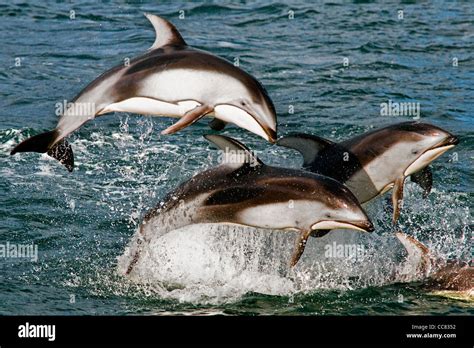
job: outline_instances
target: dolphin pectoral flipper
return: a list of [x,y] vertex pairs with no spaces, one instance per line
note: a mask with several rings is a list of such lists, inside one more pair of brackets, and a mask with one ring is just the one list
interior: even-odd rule
[[311,234],[311,231],[301,231],[300,234],[297,239],[295,244],[295,248],[291,258],[290,265],[292,267],[293,267],[297,264],[303,253],[308,239]]
[[393,225],[394,223],[395,225],[398,220],[400,214],[403,198],[404,183],[405,177],[401,177],[396,180],[394,184],[392,195],[393,213]]
[[303,166],[309,166],[315,159],[320,151],[325,147],[330,146],[335,143],[331,141],[317,136],[307,134],[299,133],[300,134],[295,134],[281,138],[277,142],[278,145],[286,147],[291,148],[298,151],[302,154],[304,161]]
[[175,123],[171,126],[161,132],[161,134],[165,135],[174,133],[194,123],[206,115],[213,111],[213,107],[209,105],[204,104],[196,107],[188,112]]
[[428,166],[423,169],[411,175],[411,181],[419,185],[423,190],[423,198],[426,198],[429,194],[431,192],[433,180],[431,170]]

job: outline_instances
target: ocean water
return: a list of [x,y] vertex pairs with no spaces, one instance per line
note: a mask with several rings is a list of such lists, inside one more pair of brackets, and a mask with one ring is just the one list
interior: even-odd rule
[[[246,3],[109,2],[81,1],[66,4],[50,1],[0,3],[0,83],[0,244],[33,244],[38,246],[38,261],[21,258],[0,258],[0,314],[160,314],[164,315],[255,314],[317,315],[338,314],[474,314],[473,302],[438,296],[424,289],[421,282],[399,283],[392,273],[403,260],[403,251],[394,239],[386,195],[367,206],[377,230],[370,236],[347,232],[342,238],[364,246],[364,256],[329,260],[321,255],[332,237],[310,241],[300,265],[293,271],[285,266],[295,238],[289,233],[220,226],[194,226],[169,233],[153,243],[147,263],[143,265],[144,279],[127,279],[119,274],[119,260],[143,216],[164,194],[197,172],[216,164],[216,152],[201,135],[211,132],[203,121],[169,137],[159,133],[173,120],[126,114],[111,114],[88,123],[70,137],[77,164],[72,174],[43,154],[8,155],[13,146],[28,137],[53,128],[56,123],[55,104],[73,98],[84,86],[105,70],[145,51],[154,42],[154,31],[142,13],[149,12],[164,16],[177,26],[188,43],[238,63],[265,85],[278,111],[279,136],[294,132],[314,133],[337,141],[392,123],[410,120],[411,116],[380,116],[381,102],[420,102],[421,120],[440,126],[459,136],[462,143],[433,163],[434,188],[428,199],[422,199],[420,189],[408,181],[400,228],[427,244],[441,258],[472,259],[472,232],[474,133],[474,7],[471,2],[449,3],[439,2],[374,4],[367,2],[314,4],[258,1]],[[302,160],[292,151],[274,146],[244,130],[230,127],[223,131],[255,149],[267,164],[298,167]]]

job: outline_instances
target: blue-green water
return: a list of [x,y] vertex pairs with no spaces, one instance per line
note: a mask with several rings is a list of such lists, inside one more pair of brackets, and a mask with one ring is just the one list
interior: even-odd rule
[[[30,154],[8,155],[12,147],[25,138],[56,126],[55,104],[72,98],[89,82],[105,70],[146,50],[154,41],[154,31],[141,12],[160,14],[175,23],[188,43],[233,61],[238,57],[241,67],[256,76],[266,87],[276,106],[279,120],[279,136],[296,131],[314,133],[336,140],[343,139],[373,128],[410,119],[410,117],[380,117],[380,104],[389,100],[420,102],[422,120],[445,128],[461,138],[459,147],[434,162],[434,190],[427,200],[422,199],[420,190],[408,182],[401,226],[404,231],[416,236],[441,256],[469,260],[471,256],[473,190],[472,163],[474,156],[474,6],[469,2],[454,3],[386,4],[355,3],[343,5],[272,2],[202,4],[106,2],[78,1],[68,5],[55,2],[31,1],[0,5],[0,82],[0,243],[37,244],[40,256],[37,262],[16,258],[0,258],[0,314],[9,314],[317,314],[474,314],[473,303],[430,295],[419,283],[393,284],[389,269],[404,256],[393,241],[389,212],[382,197],[367,208],[377,227],[374,237],[351,236],[366,246],[367,256],[359,260],[337,260],[325,265],[316,240],[311,240],[299,269],[293,273],[272,267],[273,262],[293,247],[292,241],[275,232],[248,233],[237,229],[194,228],[169,239],[181,264],[164,272],[169,278],[155,284],[139,285],[117,274],[117,257],[122,254],[144,213],[179,182],[216,163],[215,152],[201,136],[209,131],[204,121],[171,136],[161,136],[159,132],[173,122],[169,119],[122,114],[110,115],[89,123],[71,137],[77,165],[72,174],[44,155]],[[263,160],[274,165],[297,166],[301,160],[291,151],[273,146],[243,130],[232,127],[224,131],[259,151]]]

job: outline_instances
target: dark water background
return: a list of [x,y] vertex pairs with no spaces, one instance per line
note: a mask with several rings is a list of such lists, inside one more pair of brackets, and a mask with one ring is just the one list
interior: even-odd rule
[[[76,170],[71,174],[44,155],[26,154],[9,157],[10,148],[25,138],[53,128],[56,123],[55,104],[71,98],[103,71],[146,50],[154,40],[154,32],[142,12],[159,14],[175,23],[188,43],[232,61],[238,56],[242,68],[256,76],[266,87],[278,110],[279,136],[296,131],[315,133],[337,141],[380,126],[411,119],[408,117],[380,117],[380,104],[389,100],[420,102],[422,120],[445,128],[461,138],[459,147],[434,162],[434,191],[427,200],[422,200],[419,189],[409,184],[400,226],[445,257],[471,259],[473,190],[474,126],[474,5],[470,2],[449,3],[439,2],[373,4],[356,2],[347,4],[292,2],[206,3],[150,2],[146,3],[79,1],[64,3],[50,1],[2,2],[0,6],[0,190],[0,243],[36,243],[39,249],[39,262],[10,258],[0,259],[0,314],[197,314],[216,313],[245,314],[474,314],[473,303],[430,295],[417,284],[391,284],[380,275],[349,285],[334,272],[331,281],[322,281],[298,291],[279,289],[280,283],[268,283],[271,295],[260,294],[256,285],[267,281],[263,271],[246,275],[246,283],[228,288],[222,281],[183,287],[177,291],[152,289],[132,283],[116,274],[116,260],[134,233],[142,215],[180,181],[215,163],[214,152],[201,136],[208,131],[204,121],[170,137],[159,134],[172,120],[123,114],[110,115],[89,123],[70,138],[76,157]],[[271,145],[241,129],[233,127],[225,131],[259,152],[263,160],[276,165],[297,166],[301,161],[294,153]],[[391,238],[390,213],[383,210],[383,198],[370,207],[380,238]],[[372,261],[361,268],[379,266]],[[344,57],[349,58],[349,66],[342,65]],[[184,11],[185,19],[179,19],[180,10]],[[289,19],[289,10],[294,11],[294,19]],[[71,10],[75,11],[75,19],[70,18]],[[397,18],[403,9],[403,19]]]

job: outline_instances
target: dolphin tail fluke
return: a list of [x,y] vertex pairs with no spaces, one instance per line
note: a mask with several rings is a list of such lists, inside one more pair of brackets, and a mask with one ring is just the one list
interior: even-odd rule
[[305,249],[306,244],[308,239],[311,234],[311,231],[307,232],[308,231],[302,231],[298,237],[296,241],[296,243],[294,251],[290,262],[290,266],[293,267],[297,264],[301,257]]
[[56,159],[68,169],[68,171],[72,172],[74,165],[74,158],[71,146],[68,143],[65,139],[56,142],[59,135],[58,129],[48,132],[42,133],[29,138],[18,144],[11,152],[11,156],[19,152],[31,152],[46,153],[50,156]]
[[34,152],[43,153],[47,152],[55,141],[58,135],[58,130],[54,130],[48,132],[42,133],[29,138],[25,140],[19,144],[11,151],[11,156],[18,152]]
[[47,153],[50,156],[58,160],[62,164],[64,165],[69,172],[72,172],[74,167],[74,157],[71,145],[64,139],[62,139],[50,149]]

